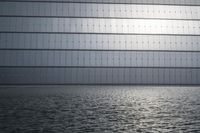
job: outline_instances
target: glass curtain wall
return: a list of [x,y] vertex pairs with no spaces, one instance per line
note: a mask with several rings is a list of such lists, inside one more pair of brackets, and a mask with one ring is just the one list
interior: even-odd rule
[[186,1],[184,0],[142,0],[100,0],[66,0],[62,1],[56,0],[30,0],[0,1],[0,84],[87,84],[131,84],[136,85],[140,84],[149,85],[200,85],[200,0],[195,0]]

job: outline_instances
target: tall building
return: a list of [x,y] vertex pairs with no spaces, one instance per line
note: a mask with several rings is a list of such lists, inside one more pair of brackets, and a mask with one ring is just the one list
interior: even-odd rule
[[0,2],[0,84],[128,84],[163,85],[200,85],[200,0],[61,0],[5,0]]

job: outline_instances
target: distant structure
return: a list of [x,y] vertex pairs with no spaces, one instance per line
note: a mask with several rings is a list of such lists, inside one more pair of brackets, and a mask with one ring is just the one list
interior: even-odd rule
[[5,0],[0,2],[0,85],[24,84],[22,85],[60,84],[111,84],[116,85],[120,84],[135,85],[200,85],[200,0],[18,0]]

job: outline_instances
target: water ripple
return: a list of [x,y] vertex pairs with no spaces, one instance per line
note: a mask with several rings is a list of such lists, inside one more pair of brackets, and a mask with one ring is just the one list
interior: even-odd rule
[[104,133],[117,132],[121,133],[146,132],[200,132],[200,87],[139,87],[117,86],[68,86],[66,87],[42,87],[0,88],[0,129],[3,133],[18,132],[36,132],[60,133],[64,132],[71,133],[78,133],[91,132]]

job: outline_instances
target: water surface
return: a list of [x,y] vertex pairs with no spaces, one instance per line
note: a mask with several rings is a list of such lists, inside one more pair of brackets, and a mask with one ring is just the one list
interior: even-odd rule
[[128,133],[139,132],[200,132],[200,87],[159,87],[113,86],[45,86],[27,87],[0,87],[0,131],[4,133],[17,132],[31,132],[38,133],[36,132],[60,133],[64,132],[69,133],[95,132],[99,133],[110,132]]

